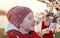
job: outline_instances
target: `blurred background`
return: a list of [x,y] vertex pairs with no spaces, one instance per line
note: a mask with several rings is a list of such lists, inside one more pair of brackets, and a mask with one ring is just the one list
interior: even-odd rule
[[[0,38],[6,38],[6,36],[4,36],[4,29],[6,28],[8,21],[6,17],[6,15],[8,12],[8,10],[15,6],[24,6],[28,7],[32,9],[34,13],[35,19],[40,18],[40,20],[39,19],[36,21],[41,21],[39,23],[39,25],[38,23],[36,27],[35,25],[35,31],[39,33],[40,33],[41,29],[41,23],[40,25],[43,14],[47,13],[46,12],[46,8],[49,12],[50,7],[49,9],[50,3],[48,0],[0,0]],[[55,5],[53,9],[53,12],[56,13],[57,13],[57,10],[54,8],[59,8],[60,10],[60,0],[56,0]],[[60,25],[58,26],[57,27],[55,31],[56,38],[60,38]]]

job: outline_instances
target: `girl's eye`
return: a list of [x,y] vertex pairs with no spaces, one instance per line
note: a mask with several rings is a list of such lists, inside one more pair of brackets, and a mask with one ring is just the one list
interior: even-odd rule
[[33,18],[28,18],[31,20]]

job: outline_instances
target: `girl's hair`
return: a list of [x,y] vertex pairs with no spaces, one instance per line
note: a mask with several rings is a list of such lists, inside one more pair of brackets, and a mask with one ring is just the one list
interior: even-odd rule
[[[48,2],[52,2],[52,0],[48,0],[50,1]],[[56,0],[53,0],[54,1]]]
[[52,13],[48,13],[46,16],[47,17],[55,15]]
[[57,23],[57,19],[56,21],[57,17],[53,16],[54,18],[52,22],[55,23]]
[[58,8],[54,8],[58,11],[60,11],[60,9]]

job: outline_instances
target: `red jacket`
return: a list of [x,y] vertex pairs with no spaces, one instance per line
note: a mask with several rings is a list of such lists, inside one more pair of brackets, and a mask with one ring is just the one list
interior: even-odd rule
[[[52,31],[48,31],[50,32],[43,35],[41,36],[44,38],[54,38],[53,33]],[[50,26],[46,26],[44,23],[44,21],[42,21],[42,26],[41,30],[42,30],[49,27]]]
[[18,38],[16,37],[23,38],[41,38],[37,33],[33,31],[28,34],[23,34],[20,32],[16,30],[12,30],[8,32],[7,35],[8,38]]

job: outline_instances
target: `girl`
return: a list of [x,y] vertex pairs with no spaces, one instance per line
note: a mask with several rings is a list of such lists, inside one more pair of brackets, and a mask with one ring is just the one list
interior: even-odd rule
[[6,30],[5,28],[5,33],[7,36],[7,38],[41,38],[34,30],[35,23],[33,13],[31,9],[27,7],[15,6],[17,7],[13,7],[12,10],[11,8],[7,14],[7,18],[9,22],[9,25],[8,23]]
[[[51,18],[50,13],[48,13],[45,18],[42,22],[42,28],[41,26],[42,36],[44,38],[54,38],[53,34],[55,33],[53,32],[49,29],[50,23],[51,25],[51,21],[50,16]],[[51,13],[51,15],[52,15],[52,14]]]

